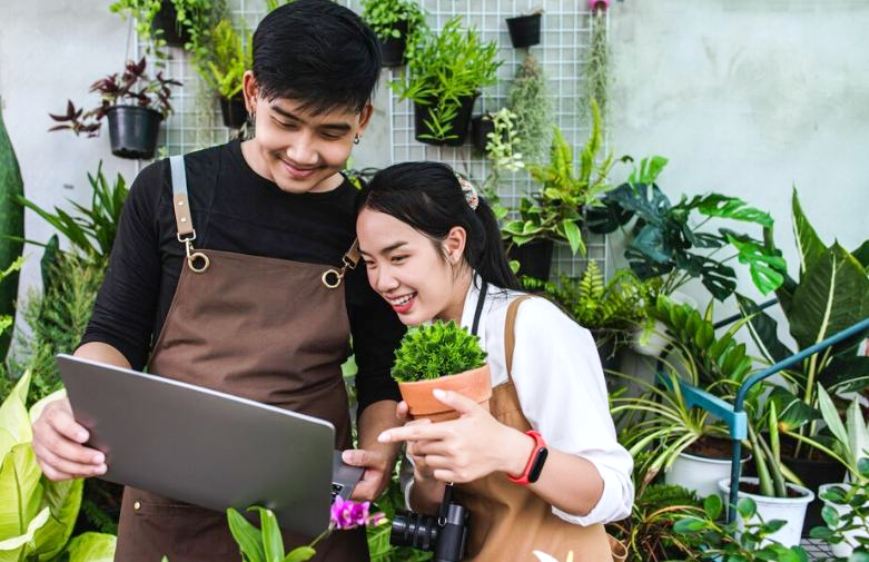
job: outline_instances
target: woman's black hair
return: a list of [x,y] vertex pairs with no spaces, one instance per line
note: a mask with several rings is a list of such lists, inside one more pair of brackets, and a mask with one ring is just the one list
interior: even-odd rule
[[338,109],[360,112],[370,100],[381,71],[381,54],[377,36],[353,11],[331,0],[297,0],[271,11],[260,23],[253,36],[253,73],[264,99],[286,98],[301,102],[300,109],[319,114]]
[[409,162],[390,166],[379,171],[361,191],[356,214],[366,208],[387,214],[403,222],[437,242],[443,240],[454,226],[462,227],[467,232],[464,258],[483,280],[502,288],[519,289],[520,285],[506,258],[499,227],[493,211],[482,197],[478,197],[479,201],[476,211],[469,205],[455,172],[447,165],[434,162]]

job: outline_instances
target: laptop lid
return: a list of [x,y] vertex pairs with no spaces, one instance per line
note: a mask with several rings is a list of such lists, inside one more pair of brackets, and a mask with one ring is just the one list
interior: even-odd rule
[[363,471],[343,464],[334,446],[334,427],[327,421],[166,378],[60,354],[56,358],[76,420],[92,433],[87,445],[105,452],[109,471],[101,478],[221,512],[231,506],[242,511],[251,505],[262,505],[274,511],[281,527],[314,537],[328,527],[331,499],[338,494],[348,498]]

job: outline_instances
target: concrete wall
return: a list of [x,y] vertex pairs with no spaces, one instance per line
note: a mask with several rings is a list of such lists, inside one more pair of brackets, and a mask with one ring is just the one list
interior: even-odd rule
[[[614,77],[611,106],[610,143],[617,154],[662,155],[672,159],[660,182],[671,197],[714,190],[740,197],[770,211],[777,220],[778,239],[793,263],[789,204],[791,185],[797,185],[805,208],[825,241],[837,238],[850,249],[869,235],[869,157],[869,2],[860,0],[627,0],[613,3],[611,14],[612,71]],[[52,124],[46,113],[63,111],[67,97],[83,103],[89,83],[123,64],[129,27],[108,11],[109,0],[32,0],[28,2],[0,1],[0,86],[5,118],[21,164],[27,196],[43,206],[62,205],[67,197],[84,201],[90,194],[85,172],[94,170],[102,157],[107,172],[135,176],[135,163],[110,156],[107,135],[91,140],[74,138],[70,133],[45,133]],[[357,165],[384,165],[383,144],[388,138],[387,94],[382,87],[374,123],[353,158]],[[27,215],[27,236],[39,240],[47,239],[51,229],[33,215]],[[31,248],[23,282],[30,285],[38,280],[38,249]],[[744,292],[756,294],[744,276]],[[705,300],[702,288],[689,290]]]

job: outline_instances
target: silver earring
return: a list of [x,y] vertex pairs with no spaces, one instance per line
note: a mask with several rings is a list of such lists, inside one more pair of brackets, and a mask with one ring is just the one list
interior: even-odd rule
[[359,144],[361,139],[360,138],[358,134],[357,133],[354,137],[353,142],[356,146],[357,145]]

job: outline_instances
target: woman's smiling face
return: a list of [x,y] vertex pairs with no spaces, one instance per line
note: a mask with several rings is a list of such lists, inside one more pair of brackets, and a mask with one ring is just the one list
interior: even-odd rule
[[463,264],[462,253],[464,249],[464,229],[457,227],[451,230],[444,241],[434,241],[405,223],[385,213],[366,208],[359,213],[357,220],[357,236],[371,287],[387,301],[405,325],[416,325],[436,318],[455,319],[461,315],[467,285],[459,281],[456,271]]

